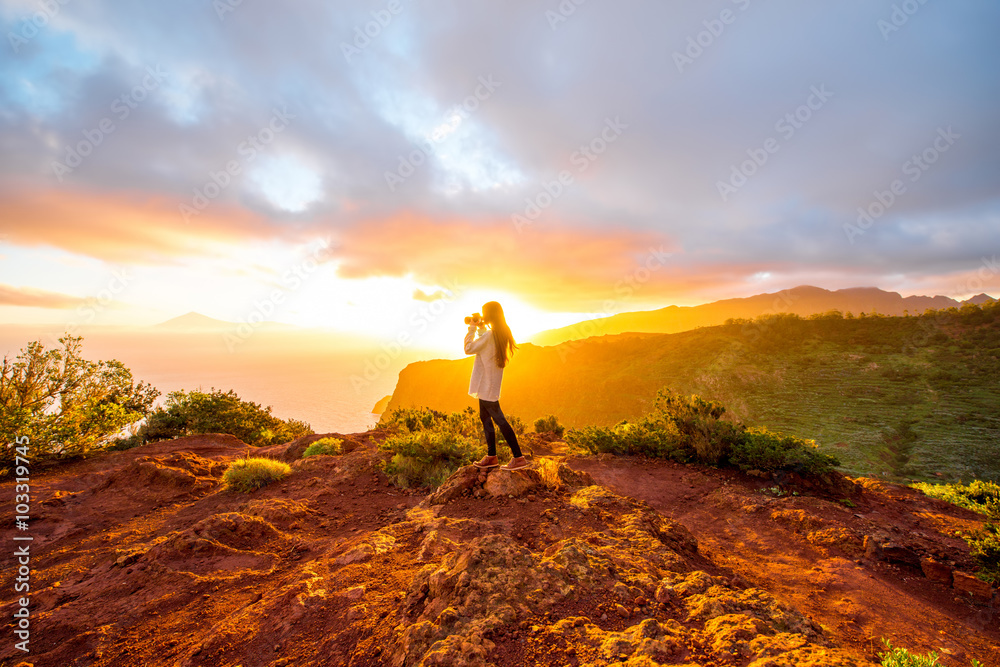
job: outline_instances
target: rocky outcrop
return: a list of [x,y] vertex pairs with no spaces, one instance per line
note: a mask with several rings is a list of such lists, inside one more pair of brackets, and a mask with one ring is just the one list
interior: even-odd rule
[[989,583],[978,578],[970,574],[956,570],[953,573],[953,587],[959,593],[967,596],[978,603],[984,604],[992,602],[994,593],[992,587]]
[[[782,605],[764,590],[732,588],[727,580],[696,568],[697,543],[686,529],[643,504],[598,486],[585,486],[568,497],[562,513],[591,528],[532,548],[508,533],[489,530],[470,540],[444,540],[443,532],[477,532],[468,524],[461,530],[431,513],[415,514],[411,520],[427,522],[428,537],[421,550],[434,557],[413,578],[402,604],[402,616],[392,635],[390,661],[396,667],[441,665],[485,667],[502,663],[497,660],[512,643],[522,652],[544,646],[549,664],[614,665],[704,664],[704,660],[725,657],[748,659],[757,667],[772,665],[859,666],[871,664],[847,651],[825,647],[821,628],[798,612]],[[479,477],[459,470],[446,487],[473,489]],[[542,472],[533,470],[510,476],[522,480],[514,484],[541,484]],[[565,615],[565,609],[585,609],[587,614]],[[543,521],[559,523],[558,514],[549,514]],[[543,477],[559,476],[557,467]]]
[[575,471],[563,464],[551,459],[540,459],[528,467],[513,471],[504,470],[498,467],[482,470],[472,465],[464,466],[447,479],[438,489],[429,496],[428,502],[432,505],[443,504],[465,495],[517,498],[540,490],[562,491],[590,485],[594,483],[591,477],[587,473]]

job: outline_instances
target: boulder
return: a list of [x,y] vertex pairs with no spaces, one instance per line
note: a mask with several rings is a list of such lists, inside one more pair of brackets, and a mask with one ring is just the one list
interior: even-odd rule
[[866,557],[891,563],[917,568],[921,568],[921,560],[919,555],[911,548],[899,543],[891,541],[881,541],[876,537],[865,535],[863,544]]
[[655,592],[655,599],[662,604],[667,604],[671,601],[672,597],[673,588],[667,580],[663,580],[658,586]]
[[435,491],[429,497],[429,504],[434,505],[439,505],[461,496],[465,491],[470,490],[479,484],[480,469],[473,465],[468,465],[461,468],[454,473]]
[[503,496],[519,497],[544,486],[542,474],[535,468],[524,468],[514,471],[510,471],[493,469],[488,476],[484,486],[487,493],[494,497]]
[[913,550],[906,546],[895,542],[886,542],[881,545],[881,549],[884,560],[893,563],[919,568],[921,565],[920,558]]
[[881,560],[883,556],[881,546],[877,540],[877,539],[869,535],[864,536],[863,546],[866,557],[867,557],[873,560]]
[[352,601],[356,601],[361,599],[365,594],[367,588],[363,585],[358,585],[350,588],[346,590],[343,594],[345,598]]
[[397,547],[397,542],[395,538],[390,535],[379,532],[375,532],[365,538],[365,541],[353,547],[335,559],[336,564],[341,565],[346,565],[368,561],[375,555],[384,553]]
[[558,490],[580,488],[596,484],[589,473],[574,470],[564,464],[551,459],[541,458],[535,464],[535,469],[539,471],[546,486]]
[[347,565],[366,561],[371,559],[375,552],[374,548],[368,544],[361,544],[339,556],[335,561],[337,565]]
[[922,558],[920,564],[924,574],[928,579],[948,585],[952,584],[952,568],[946,564],[935,560],[931,558]]
[[955,590],[968,595],[975,601],[984,604],[991,602],[993,595],[992,587],[989,583],[981,580],[970,574],[956,570],[953,573],[953,586]]

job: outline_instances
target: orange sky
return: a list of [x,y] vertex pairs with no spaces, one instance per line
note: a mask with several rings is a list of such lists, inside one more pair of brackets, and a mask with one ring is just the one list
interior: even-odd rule
[[238,324],[254,319],[389,338],[432,315],[438,328],[489,300],[500,300],[525,334],[597,316],[774,292],[804,284],[833,289],[861,286],[962,299],[1000,289],[997,166],[1000,142],[994,111],[1000,101],[1000,81],[995,72],[1000,5],[978,2],[962,8],[926,2],[899,32],[878,29],[890,9],[867,3],[800,3],[779,9],[735,0],[724,35],[704,32],[719,12],[700,3],[647,2],[636,12],[612,3],[588,3],[566,21],[551,22],[537,3],[456,4],[447,15],[407,4],[361,48],[344,50],[373,19],[364,3],[301,1],[294,12],[269,3],[236,3],[223,15],[188,0],[166,3],[59,2],[42,25],[33,25],[31,1],[0,2],[0,25],[11,39],[0,69],[0,323],[151,325],[192,311]]

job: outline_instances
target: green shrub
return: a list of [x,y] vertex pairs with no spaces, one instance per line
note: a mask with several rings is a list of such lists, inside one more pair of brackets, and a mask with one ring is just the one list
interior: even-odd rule
[[679,462],[687,462],[690,458],[689,453],[682,445],[679,432],[671,424],[661,424],[647,417],[635,422],[624,420],[609,428],[589,426],[569,431],[566,435],[566,440],[574,451],[591,454],[608,453],[619,455],[644,455],[675,460]]
[[526,428],[523,422],[518,416],[514,415],[509,415],[505,414],[505,416],[514,431],[516,435],[523,435],[526,429]]
[[565,427],[559,424],[558,419],[555,415],[550,415],[547,417],[536,419],[534,423],[534,429],[536,433],[552,432],[558,437],[562,437],[565,430]]
[[[470,464],[486,454],[486,444],[478,411],[470,406],[460,412],[446,413],[424,407],[420,408],[396,408],[389,415],[384,414],[376,428],[391,434],[380,445],[380,449],[394,454],[385,465],[385,472],[398,487],[437,487],[460,467]],[[524,424],[515,415],[505,415],[516,434],[524,434]],[[502,459],[509,455],[505,447],[498,447]],[[502,443],[502,436],[497,432],[498,446]]]
[[558,437],[562,437],[565,431],[565,427],[559,423],[558,418],[554,415],[550,415],[543,418],[536,419],[533,425],[536,433],[543,433],[550,432],[554,434]]
[[148,442],[181,436],[211,433],[225,433],[230,434],[253,446],[264,446],[284,443],[314,432],[307,423],[291,419],[282,420],[272,415],[270,406],[262,407],[256,403],[240,399],[234,391],[214,390],[210,393],[177,391],[170,393],[165,406],[153,412],[140,432]]
[[420,408],[396,408],[388,417],[384,417],[376,427],[394,434],[409,433],[427,430],[438,431],[450,431],[470,437],[474,437],[482,432],[482,426],[476,411],[470,407],[461,412],[446,413],[422,407]]
[[110,451],[123,451],[137,447],[146,443],[146,440],[142,433],[137,432],[129,436],[116,438],[107,448]]
[[695,396],[683,397],[661,389],[657,394],[654,411],[635,422],[622,421],[610,428],[590,426],[570,431],[565,438],[576,451],[591,453],[636,454],[687,462],[733,466],[745,471],[755,469],[766,471],[787,470],[809,475],[822,474],[840,464],[835,458],[818,452],[814,442],[771,432],[761,428],[749,429],[742,425],[721,420],[726,409],[719,404]]
[[1000,518],[1000,484],[981,480],[975,480],[968,484],[937,484],[921,482],[912,484],[913,487],[921,491],[926,495],[944,500],[948,502],[988,516]]
[[454,430],[437,430],[423,429],[413,432],[403,433],[391,436],[380,443],[380,449],[393,453],[393,458],[385,465],[385,472],[397,486],[406,487],[414,486],[435,488],[460,467],[470,464],[486,454],[485,445]]
[[283,462],[266,458],[253,458],[247,457],[238,459],[231,464],[223,475],[223,480],[227,487],[237,492],[248,493],[263,487],[272,482],[282,479],[291,472],[290,466]]
[[[905,649],[892,646],[888,639],[883,638],[882,641],[887,650],[880,655],[882,667],[942,667],[938,660],[938,653],[933,651],[923,656],[911,653]],[[980,661],[974,658],[970,662],[971,667],[984,667]]]
[[907,649],[892,646],[889,640],[883,638],[882,641],[886,648],[885,652],[880,653],[881,663],[882,667],[939,667],[938,657],[938,653],[932,651],[925,656],[910,653]]
[[[384,414],[375,428],[393,433],[414,432],[422,430],[446,430],[455,432],[471,438],[483,438],[483,433],[478,411],[470,406],[459,412],[445,413],[425,407],[417,408],[395,408],[391,414]],[[521,435],[526,431],[523,421],[515,415],[504,414],[516,434]]]
[[992,584],[1000,584],[1000,524],[987,520],[982,529],[962,536],[970,546],[970,553],[980,569],[976,572],[977,577]]
[[818,475],[829,471],[839,462],[833,457],[819,452],[814,441],[773,432],[761,427],[747,429],[734,438],[728,456],[729,463],[745,472],[753,469],[769,472],[784,470],[791,471],[806,475]]
[[339,455],[342,451],[342,439],[327,437],[316,441],[310,444],[302,454],[302,458],[305,458],[316,455]]

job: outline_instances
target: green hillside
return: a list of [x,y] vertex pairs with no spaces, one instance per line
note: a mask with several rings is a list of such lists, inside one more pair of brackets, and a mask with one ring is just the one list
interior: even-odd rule
[[[801,318],[792,314],[740,321],[673,334],[627,334],[590,338],[549,347],[523,346],[505,372],[502,406],[527,422],[553,412],[567,426],[607,425],[639,416],[651,408],[656,389],[665,386],[682,393],[696,393],[723,403],[734,418],[816,440],[822,449],[838,456],[847,472],[924,479],[1000,479],[1000,308],[995,304],[971,305],[916,317],[871,317],[846,319],[837,314]],[[456,411],[476,403],[466,394],[472,360],[437,360],[411,364],[402,373],[388,408],[425,405],[441,410]]]

